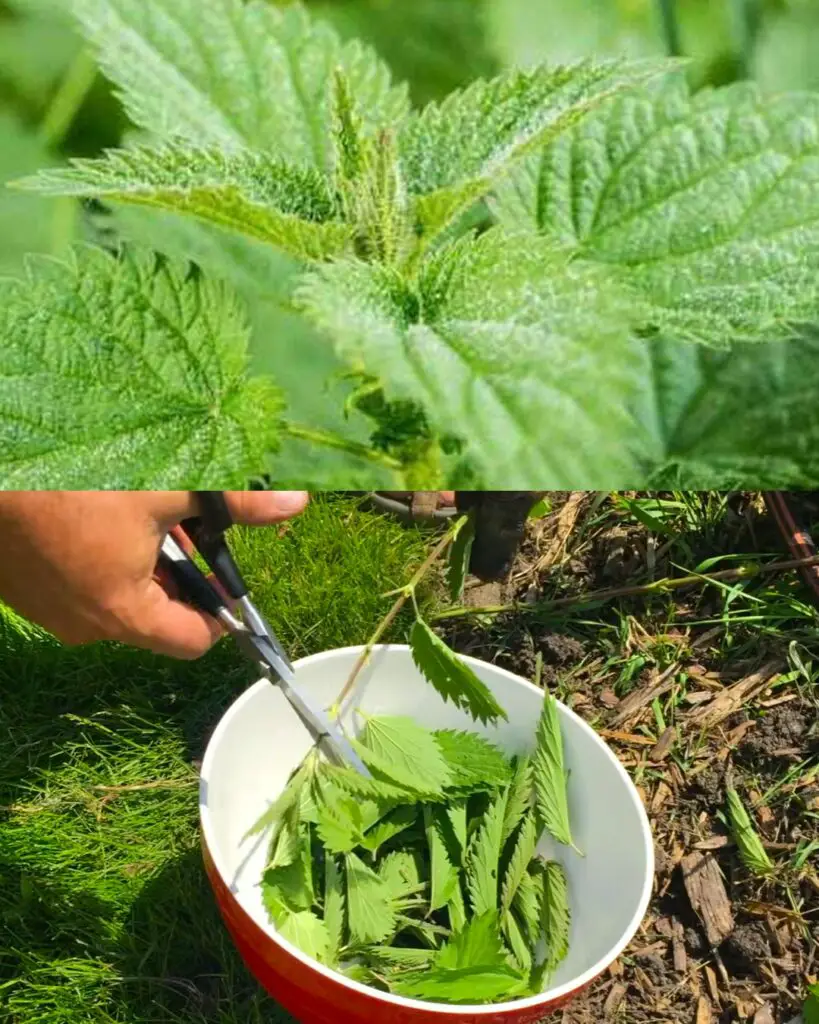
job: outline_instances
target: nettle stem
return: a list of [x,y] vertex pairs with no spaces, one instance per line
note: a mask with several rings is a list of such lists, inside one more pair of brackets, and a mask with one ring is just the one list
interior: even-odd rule
[[61,145],[86,99],[96,79],[97,67],[92,51],[85,47],[75,58],[58,88],[40,126],[39,133],[41,139],[49,149],[56,149]]
[[676,578],[665,578],[648,584],[590,591],[586,595],[556,599],[530,604],[517,603],[502,605],[467,608],[457,608],[435,614],[431,618],[435,621],[473,616],[500,615],[510,613],[534,613],[572,607],[578,607],[623,597],[639,596],[669,592],[703,583],[718,583],[752,578],[756,576],[787,571],[819,564],[819,554],[802,559],[768,563],[767,565],[749,565],[735,569],[724,570],[709,574],[693,574]]
[[657,0],[660,14],[667,53],[669,57],[679,57],[683,56],[681,35],[676,0]]
[[732,0],[731,4],[737,42],[741,78],[751,78],[753,74],[755,55],[759,33],[761,26],[762,12],[758,0]]
[[285,423],[283,427],[284,434],[292,438],[302,440],[325,447],[341,450],[370,462],[375,463],[399,473],[403,473],[404,467],[402,463],[388,454],[369,447],[365,444],[347,439],[328,431],[316,428],[309,428],[297,424]]
[[457,532],[457,522],[440,541],[424,561],[408,583],[401,589],[395,602],[376,629],[355,664],[335,704],[331,710],[331,716],[337,718],[345,701],[351,692],[362,669],[368,660],[374,647],[381,639],[400,613],[408,600],[412,600],[417,616],[416,589],[430,570],[439,560],[451,545]]

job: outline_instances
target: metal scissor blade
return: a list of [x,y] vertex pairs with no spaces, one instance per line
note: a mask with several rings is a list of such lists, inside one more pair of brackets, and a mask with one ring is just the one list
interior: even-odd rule
[[315,706],[294,683],[295,672],[284,665],[286,676],[275,667],[281,661],[266,637],[258,637],[248,633],[236,638],[244,650],[252,656],[269,675],[271,669],[278,677],[279,687],[310,733],[316,743],[320,745],[330,760],[351,767],[364,777],[371,778],[371,773],[339,727],[334,724],[326,713]]
[[286,697],[330,760],[342,765],[351,767],[364,777],[371,778],[371,773],[341,730],[332,722],[327,714],[317,708],[299,691],[292,684],[281,682],[280,687]]
[[286,681],[292,681],[295,675],[292,663],[267,622],[249,597],[245,596],[238,603],[242,610],[243,619],[250,630],[259,640],[264,642],[265,648],[270,666],[278,677]]

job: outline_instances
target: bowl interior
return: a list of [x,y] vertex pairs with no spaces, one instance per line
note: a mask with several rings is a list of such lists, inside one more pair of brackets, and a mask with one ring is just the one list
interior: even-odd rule
[[[570,952],[546,989],[551,998],[589,981],[624,949],[646,912],[653,874],[653,850],[648,822],[638,794],[616,757],[588,725],[559,703],[566,760],[572,829],[583,858],[545,837],[539,850],[562,864],[567,872],[572,919]],[[284,787],[290,774],[311,747],[311,738],[279,690],[263,680],[244,693],[228,710],[211,738],[203,765],[200,810],[206,841],[221,876],[251,918],[270,935],[276,934],[262,905],[259,884],[270,836],[243,840],[243,836]],[[421,676],[406,646],[379,647],[361,674],[344,722],[354,730],[352,707],[359,706],[371,714],[409,715],[428,727],[478,730],[511,754],[531,751],[543,696],[532,684],[487,663],[465,658],[505,708],[509,721],[485,728],[442,699]],[[297,663],[297,679],[323,706],[332,706],[361,649],[353,648],[313,656]]]

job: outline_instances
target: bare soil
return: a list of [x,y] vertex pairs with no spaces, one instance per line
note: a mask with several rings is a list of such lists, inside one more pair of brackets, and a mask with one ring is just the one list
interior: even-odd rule
[[[816,691],[809,681],[786,679],[791,638],[787,621],[769,629],[703,624],[721,614],[724,592],[707,586],[665,594],[624,598],[587,610],[561,609],[560,615],[535,613],[446,620],[443,632],[455,648],[533,678],[538,654],[543,658],[543,680],[602,733],[635,779],[652,822],[656,851],[655,893],[646,919],[626,953],[587,994],[563,1011],[562,1024],[597,1024],[610,1020],[649,1024],[786,1024],[800,1011],[806,984],[819,975],[819,856],[816,851],[802,864],[794,864],[798,850],[819,837],[819,734]],[[477,607],[517,602],[529,604],[682,574],[673,563],[694,569],[697,560],[720,554],[789,553],[758,497],[737,495],[717,524],[681,529],[683,542],[647,530],[622,513],[591,509],[592,495],[561,495],[548,518],[531,523],[510,577],[504,584],[468,585],[464,603]],[[738,789],[778,870],[770,880],[753,876],[743,864],[723,821],[726,785]],[[710,894],[729,929],[695,911],[684,875],[684,861],[693,854],[716,860],[724,891]],[[819,518],[819,501],[806,497],[803,504],[813,523]],[[807,602],[811,595],[793,572],[793,586]],[[656,706],[649,697],[667,679]],[[659,705],[665,720],[661,729],[654,710]]]

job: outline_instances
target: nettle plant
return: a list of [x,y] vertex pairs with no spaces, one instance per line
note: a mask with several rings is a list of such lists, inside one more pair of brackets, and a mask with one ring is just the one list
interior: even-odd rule
[[[70,264],[33,257],[23,279],[0,281],[0,479],[4,487],[226,487],[260,477],[310,485],[398,482],[412,486],[505,487],[751,486],[802,485],[818,481],[817,340],[808,326],[816,318],[819,251],[819,98],[806,94],[764,100],[748,85],[691,96],[678,66],[663,63],[599,62],[507,73],[416,112],[372,50],[339,38],[296,5],[282,9],[254,0],[70,0],[80,24],[139,132],[126,149],[40,174],[21,185],[44,193],[88,198],[114,210],[114,243],[78,247]],[[344,404],[350,429],[294,421],[276,367],[301,393]],[[323,350],[339,361],[347,392],[332,391]],[[276,452],[296,438],[300,460],[279,461]],[[317,332],[324,349],[302,345],[303,332]],[[248,352],[270,368],[273,377],[251,370]],[[292,318],[268,315],[274,302]]]

